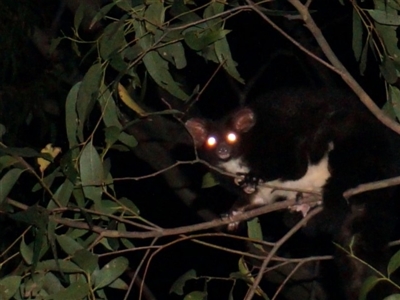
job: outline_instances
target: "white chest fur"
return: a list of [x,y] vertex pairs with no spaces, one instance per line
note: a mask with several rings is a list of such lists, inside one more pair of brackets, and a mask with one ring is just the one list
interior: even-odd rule
[[[294,190],[314,192],[320,192],[328,179],[330,178],[328,153],[316,164],[309,164],[306,172],[303,177],[296,180],[286,180],[286,181],[279,179],[263,183],[260,184],[252,195],[251,200],[252,204],[259,205],[266,205],[275,202],[278,198],[291,199],[295,198],[298,192]],[[221,165],[218,166],[233,174],[249,172],[249,168],[244,164],[240,158],[219,164]],[[269,185],[268,188],[265,184]]]

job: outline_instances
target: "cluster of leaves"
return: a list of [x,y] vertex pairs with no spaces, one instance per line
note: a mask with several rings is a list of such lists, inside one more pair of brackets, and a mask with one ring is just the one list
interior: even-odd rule
[[387,85],[388,95],[388,101],[383,109],[394,118],[400,119],[399,103],[400,99],[400,93],[398,81],[400,66],[400,50],[398,46],[398,38],[397,34],[400,23],[400,17],[397,15],[400,10],[400,5],[394,1],[387,2],[387,1],[380,0],[374,2],[374,9],[363,9],[358,5],[356,1],[352,1],[354,9],[353,12],[353,49],[355,57],[359,63],[360,73],[363,75],[367,67],[368,51],[372,51],[373,55],[380,63],[379,67],[382,75]]
[[[184,69],[187,65],[187,51],[192,51],[206,60],[221,65],[227,73],[239,82],[243,82],[236,68],[226,37],[229,31],[224,28],[225,20],[249,8],[235,2],[229,3],[214,1],[198,6],[189,1],[165,1],[115,0],[103,7],[94,17],[92,24],[101,22],[105,25],[104,29],[93,43],[91,53],[96,52],[96,59],[82,79],[71,88],[65,103],[65,120],[68,149],[61,154],[58,148],[46,147],[40,153],[32,149],[22,148],[11,148],[1,143],[0,158],[0,170],[3,176],[0,181],[0,200],[2,211],[10,217],[12,221],[27,224],[28,228],[2,255],[5,259],[2,266],[18,258],[18,267],[13,270],[13,275],[0,279],[0,299],[24,299],[28,298],[45,299],[107,299],[106,288],[128,289],[128,285],[120,278],[129,265],[127,260],[116,251],[133,249],[134,245],[127,234],[131,227],[157,231],[157,226],[142,218],[132,200],[116,195],[109,154],[109,150],[127,151],[137,146],[137,139],[125,132],[116,103],[118,97],[140,117],[146,117],[152,114],[140,107],[138,99],[132,99],[132,91],[145,87],[146,74],[150,75],[157,85],[178,99],[187,100],[191,97],[174,77],[175,71]],[[397,78],[397,39],[395,34],[398,24],[394,22],[397,7],[387,5],[383,0],[382,6],[368,12],[375,22],[373,26],[360,27],[360,20],[366,22],[364,11],[355,6],[354,23],[355,32],[354,49],[362,67],[366,60],[367,45],[374,45],[370,29],[380,36],[385,53],[379,55],[382,62],[382,73],[390,86],[391,94],[400,93],[393,84]],[[25,172],[38,181],[32,187],[23,187],[36,195],[41,192],[40,205],[27,206],[23,199],[12,199],[20,178]],[[79,36],[79,28],[84,17],[85,9],[83,5],[75,12],[74,26],[75,37],[69,38],[77,54],[81,56],[79,44],[88,43]],[[233,281],[239,278],[251,285],[254,279],[241,260],[238,273],[232,275]],[[189,279],[197,279],[196,274],[190,271],[177,281],[171,291],[183,296],[183,284]],[[263,239],[259,227],[249,224],[249,236],[258,239]],[[207,296],[203,290],[187,294],[187,299],[202,299]],[[106,262],[99,261],[100,255],[105,252],[118,257]],[[362,27],[368,30],[367,40],[362,39]],[[145,75],[138,71],[141,65],[146,71]],[[53,48],[65,37],[55,40]],[[109,73],[116,74],[114,79],[109,79]],[[165,113],[176,113],[172,109]]]
[[[0,299],[23,299],[27,298],[44,299],[107,299],[104,288],[128,289],[127,284],[119,278],[129,265],[127,259],[120,256],[104,263],[100,262],[98,254],[102,252],[112,253],[121,248],[134,249],[132,242],[123,236],[128,226],[152,225],[139,216],[138,210],[131,200],[116,195],[110,169],[111,163],[107,155],[110,149],[126,151],[137,146],[137,141],[133,136],[124,132],[124,126],[120,123],[118,109],[115,103],[117,95],[140,116],[148,115],[128,94],[118,80],[129,78],[131,88],[141,87],[142,80],[136,71],[138,65],[143,64],[148,73],[158,85],[179,99],[185,100],[189,97],[174,79],[169,68],[181,69],[186,66],[184,41],[187,47],[207,59],[223,65],[226,71],[238,80],[242,81],[235,67],[226,38],[227,31],[223,30],[226,4],[219,2],[212,2],[200,8],[192,10],[182,1],[167,3],[156,1],[139,2],[123,0],[113,2],[102,8],[93,20],[94,24],[104,18],[108,24],[93,46],[98,50],[97,62],[90,67],[83,79],[71,88],[65,103],[65,120],[69,149],[61,154],[60,148],[52,148],[50,144],[40,152],[26,148],[13,148],[1,145],[0,167],[3,175],[0,181],[0,200],[3,210],[13,221],[28,225],[28,229],[2,255],[7,258],[2,264],[11,263],[12,259],[19,258],[18,269],[13,271],[14,276],[7,276],[0,280]],[[33,187],[24,187],[33,193],[42,192],[40,205],[26,206],[23,199],[11,198],[23,173],[36,178],[37,182]],[[76,11],[74,24],[76,36],[73,40],[74,50],[79,51],[76,43],[84,42],[79,38],[79,28],[84,10],[83,6]],[[106,73],[109,67],[118,73],[117,79],[106,83]],[[95,106],[101,111],[94,126],[86,126],[93,115]],[[118,19],[105,17],[113,8],[124,14]],[[98,135],[102,140],[98,146]],[[202,18],[196,11],[202,12]]]

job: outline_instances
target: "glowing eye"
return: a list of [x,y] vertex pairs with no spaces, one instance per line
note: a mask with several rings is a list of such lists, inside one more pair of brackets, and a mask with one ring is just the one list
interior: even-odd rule
[[210,136],[207,140],[207,145],[211,147],[215,146],[216,142],[217,142],[216,138],[211,136],[211,138]]
[[232,133],[229,133],[227,136],[227,141],[230,143],[234,143],[237,139],[237,138],[236,134]]

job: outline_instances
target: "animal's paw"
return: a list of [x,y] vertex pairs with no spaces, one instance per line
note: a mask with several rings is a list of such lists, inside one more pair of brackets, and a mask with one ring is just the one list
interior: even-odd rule
[[240,178],[235,178],[234,180],[235,184],[239,186],[246,194],[251,194],[255,192],[259,183],[262,182],[260,178],[251,173],[238,173],[239,176],[240,174]]
[[[291,212],[301,212],[302,216],[304,217],[307,215],[311,208],[322,204],[322,201],[319,201],[315,203],[308,203],[296,204],[292,206],[288,207]],[[304,194],[300,192],[296,194],[296,202],[300,202],[302,200],[306,198],[306,196],[302,195]]]
[[[236,210],[232,210],[226,213],[221,215],[222,220],[223,219],[227,219],[231,220],[233,216],[243,213],[243,211]],[[234,221],[236,222],[232,222],[227,225],[227,230],[231,232],[236,231],[238,230],[240,223],[239,221]]]

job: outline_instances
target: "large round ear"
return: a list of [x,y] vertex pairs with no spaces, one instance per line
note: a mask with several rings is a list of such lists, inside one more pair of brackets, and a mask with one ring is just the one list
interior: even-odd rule
[[246,107],[237,111],[234,115],[232,119],[232,123],[235,130],[239,132],[246,132],[250,130],[255,124],[256,120],[255,119],[255,115],[252,109]]
[[205,121],[200,119],[193,118],[186,121],[185,126],[193,138],[194,142],[196,148],[202,146],[206,140],[208,134]]

